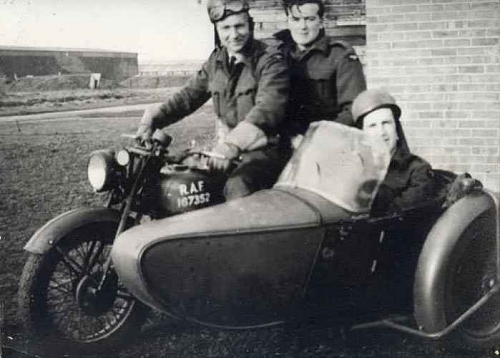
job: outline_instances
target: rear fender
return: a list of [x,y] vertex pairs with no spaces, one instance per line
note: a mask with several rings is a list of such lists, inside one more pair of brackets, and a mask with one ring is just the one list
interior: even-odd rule
[[44,254],[54,247],[60,240],[72,231],[90,223],[110,221],[120,222],[120,214],[118,211],[104,207],[85,207],[69,211],[62,214],[49,221],[32,236],[24,248],[27,251],[37,254]]
[[[465,229],[478,217],[489,209],[494,208],[498,216],[498,195],[484,191],[477,193],[473,193],[459,200],[445,212],[437,221],[429,233],[419,257],[415,278],[414,291],[414,312],[419,328],[429,333],[436,333],[446,328],[447,324],[445,316],[445,304],[444,300],[446,280],[446,272],[452,258],[452,253]],[[495,222],[497,235],[499,222],[497,217]]]

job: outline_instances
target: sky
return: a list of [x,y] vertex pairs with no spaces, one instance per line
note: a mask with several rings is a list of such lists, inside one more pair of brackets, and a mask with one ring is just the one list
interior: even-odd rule
[[75,48],[88,48],[139,53],[139,62],[150,62],[196,60],[206,59],[213,48],[213,27],[208,18],[204,1],[200,4],[200,0],[19,0],[0,0],[0,46],[56,47]]

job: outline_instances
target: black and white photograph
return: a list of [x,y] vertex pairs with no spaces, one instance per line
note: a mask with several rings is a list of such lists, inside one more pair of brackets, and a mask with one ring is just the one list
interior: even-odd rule
[[500,356],[500,0],[152,0],[145,2],[129,0],[0,0],[0,358],[321,357],[487,358]]

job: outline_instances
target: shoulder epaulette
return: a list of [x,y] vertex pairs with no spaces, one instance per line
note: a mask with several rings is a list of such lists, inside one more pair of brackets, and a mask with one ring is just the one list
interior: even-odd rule
[[359,60],[359,58],[355,51],[355,50],[348,42],[341,40],[333,40],[333,38],[330,42],[329,46],[332,47],[337,46],[341,47],[346,51],[345,55],[349,57],[350,60],[354,60],[355,61]]
[[334,46],[338,46],[342,47],[347,50],[348,50],[352,49],[352,45],[347,42],[343,40],[334,39],[330,39],[329,45],[333,47]]

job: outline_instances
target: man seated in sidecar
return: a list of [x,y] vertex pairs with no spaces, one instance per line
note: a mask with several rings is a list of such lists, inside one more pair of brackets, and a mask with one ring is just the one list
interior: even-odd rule
[[[354,212],[367,211],[376,216],[392,212],[397,212],[432,201],[437,195],[437,187],[433,170],[428,162],[410,152],[400,121],[401,111],[394,98],[384,89],[370,89],[360,93],[355,99],[351,110],[356,127],[364,132],[347,139],[352,131],[340,127],[328,130],[330,138],[319,134],[325,131],[327,124],[323,123],[309,132],[309,143],[304,143],[304,147],[317,149],[303,149],[296,154],[280,179],[278,186],[284,181],[289,184],[294,181],[286,177],[299,168],[298,161],[302,162],[301,167],[314,160],[323,173],[321,181],[325,181],[318,193],[341,207]],[[293,180],[299,180],[294,185],[317,192],[318,184],[312,184],[314,169],[304,171]],[[363,171],[362,176],[349,171],[346,158],[350,156],[345,151],[351,140],[358,148],[350,154],[353,158],[361,158],[361,166],[352,161],[349,165]],[[338,178],[348,176],[352,176],[350,189],[346,190],[347,177],[342,186]],[[325,168],[329,168],[330,181],[325,179]],[[319,160],[316,156],[323,151],[326,157]],[[350,196],[350,200],[358,200],[357,206],[345,199]],[[372,199],[362,203],[358,201],[363,197]],[[368,146],[360,151],[360,143]],[[290,170],[290,166],[295,166],[295,170]]]
[[436,196],[436,187],[433,170],[428,162],[410,152],[400,121],[401,111],[394,98],[387,92],[381,89],[372,89],[364,91],[357,96],[353,103],[352,112],[355,125],[375,140],[381,140],[387,147],[391,155],[391,159],[387,174],[379,188],[372,207],[372,213],[377,214],[388,212],[398,211],[432,199]]

